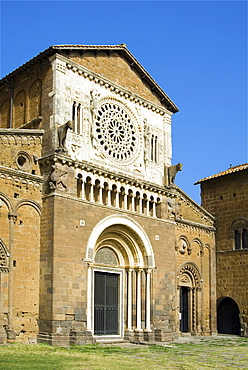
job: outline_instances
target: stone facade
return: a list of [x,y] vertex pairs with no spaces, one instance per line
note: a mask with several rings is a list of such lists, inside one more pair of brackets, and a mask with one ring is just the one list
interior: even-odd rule
[[201,189],[202,205],[216,217],[216,246],[217,282],[218,324],[218,331],[222,333],[237,334],[244,336],[248,336],[248,293],[247,282],[248,260],[248,240],[247,236],[248,228],[248,164],[244,164],[236,167],[232,167],[225,171],[200,181]]
[[0,81],[0,105],[1,109],[0,140],[1,149],[0,166],[1,232],[0,236],[1,258],[0,275],[1,279],[0,322],[2,342],[13,340],[23,342],[38,341],[61,345],[92,343],[101,340],[159,341],[172,340],[181,334],[208,335],[216,332],[215,295],[215,233],[214,218],[204,209],[193,201],[174,183],[177,171],[181,171],[181,165],[171,166],[171,115],[179,110],[124,45],[104,46],[63,45],[51,47]]

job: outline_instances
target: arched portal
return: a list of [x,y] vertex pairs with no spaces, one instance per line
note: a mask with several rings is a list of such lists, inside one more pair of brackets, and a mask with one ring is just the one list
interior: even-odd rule
[[150,291],[152,270],[155,266],[153,250],[149,240],[143,229],[134,221],[124,216],[111,216],[99,222],[93,230],[88,242],[87,248],[88,276],[87,303],[87,329],[92,332],[94,336],[116,336],[123,337],[124,333],[151,331],[150,316]]
[[218,333],[223,334],[230,334],[239,335],[240,333],[240,329],[239,310],[238,306],[234,300],[228,297],[223,298],[219,299],[217,311],[217,327]]
[[180,332],[184,333],[188,332],[196,334],[199,330],[201,318],[201,276],[198,267],[193,263],[189,262],[182,265],[179,269],[177,277],[177,284],[179,292],[179,328]]

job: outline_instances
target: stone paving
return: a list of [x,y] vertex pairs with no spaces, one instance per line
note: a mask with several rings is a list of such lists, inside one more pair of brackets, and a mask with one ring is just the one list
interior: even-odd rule
[[[212,336],[183,336],[171,342],[156,342],[150,343],[146,342],[137,344],[127,342],[106,344],[102,343],[101,346],[118,346],[124,348],[142,348],[152,345],[166,347],[171,351],[171,355],[166,363],[166,367],[162,366],[163,369],[210,369],[226,369],[230,370],[243,369],[248,369],[248,338],[242,338],[238,336],[230,335],[214,335]],[[178,347],[178,344],[189,344],[189,346]],[[151,356],[159,358],[159,353],[155,353]],[[178,349],[178,356],[175,357],[175,349]],[[188,357],[185,364],[185,356]],[[161,367],[158,363],[157,369]],[[190,363],[192,357],[192,367]],[[195,347],[191,345],[195,343]]]

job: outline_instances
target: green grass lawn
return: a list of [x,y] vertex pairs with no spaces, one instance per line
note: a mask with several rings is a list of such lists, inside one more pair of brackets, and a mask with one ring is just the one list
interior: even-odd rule
[[168,369],[172,370],[177,369],[248,369],[248,338],[232,338],[226,339],[221,337],[215,339],[205,338],[189,343],[169,343],[164,346],[159,346],[127,347],[115,345],[99,345],[73,346],[69,349],[48,346],[43,344],[33,345],[29,345],[13,344],[0,346],[0,369],[7,370],[31,369],[62,370],[94,370],[98,369],[105,370],[129,370],[133,369],[146,370]]

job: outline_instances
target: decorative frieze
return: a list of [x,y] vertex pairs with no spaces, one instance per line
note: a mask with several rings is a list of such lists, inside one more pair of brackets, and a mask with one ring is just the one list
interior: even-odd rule
[[0,166],[0,179],[4,180],[5,184],[11,184],[11,185],[19,188],[19,189],[23,188],[30,189],[38,191],[41,191],[41,186],[42,188],[43,181],[42,177],[36,175],[28,174],[24,172],[21,172],[17,170],[8,168],[3,166]]

